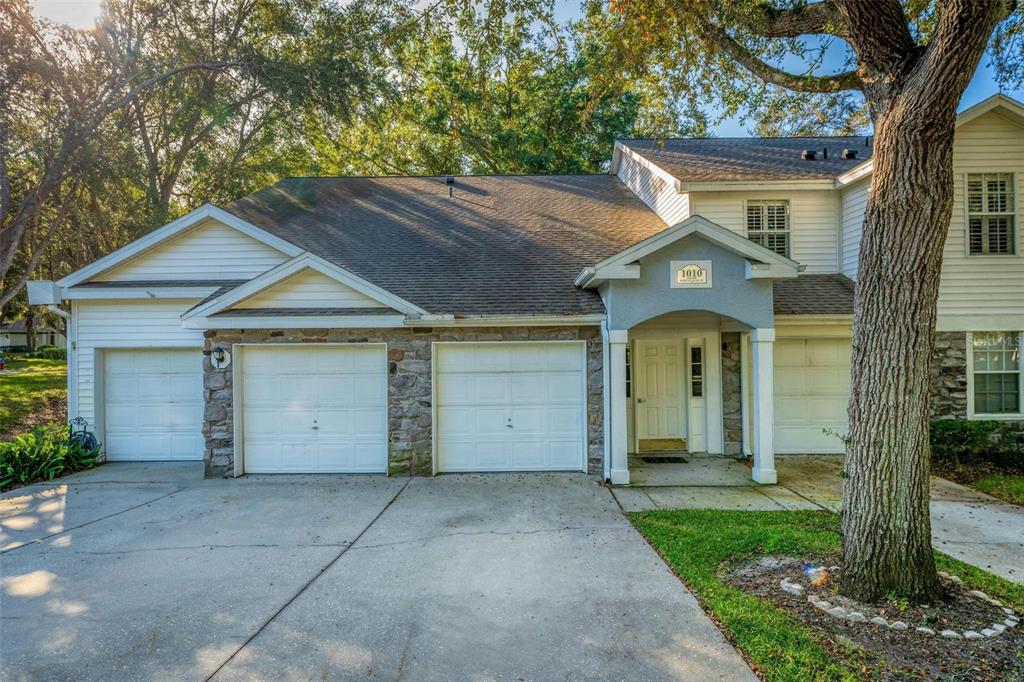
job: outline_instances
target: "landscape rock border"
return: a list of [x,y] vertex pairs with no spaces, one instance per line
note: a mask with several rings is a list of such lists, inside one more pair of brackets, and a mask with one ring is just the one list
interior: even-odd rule
[[[978,632],[974,630],[943,630],[937,635],[949,639],[979,640],[998,636],[1020,624],[1020,619],[1015,610],[1004,605],[980,590],[965,591],[967,595],[1001,609],[1007,617],[1000,623],[994,623]],[[821,611],[846,622],[868,624],[900,631],[910,631],[911,627],[908,623],[897,620],[890,621],[879,615],[870,617],[863,612],[832,603],[813,594],[807,596],[808,602]],[[780,582],[780,588],[788,594],[799,597],[805,595],[806,587],[799,583],[783,578]],[[963,581],[959,577],[940,571],[939,576],[949,583],[962,589]],[[936,632],[932,629],[924,626],[913,627],[914,632],[927,636],[935,636]],[[830,566],[829,571],[834,574],[839,571],[839,566]]]

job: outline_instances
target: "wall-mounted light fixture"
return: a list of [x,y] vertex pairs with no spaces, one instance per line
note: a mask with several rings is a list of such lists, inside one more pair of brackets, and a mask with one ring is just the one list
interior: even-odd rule
[[218,346],[211,350],[204,350],[203,353],[211,358],[211,363],[215,369],[223,369],[229,366],[231,361],[231,356],[230,352],[222,347]]

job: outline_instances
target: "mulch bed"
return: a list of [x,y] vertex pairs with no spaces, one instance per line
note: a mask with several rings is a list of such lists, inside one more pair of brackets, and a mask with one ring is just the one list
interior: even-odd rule
[[[863,651],[871,668],[870,677],[877,680],[944,679],[995,681],[1024,679],[1024,623],[995,637],[973,640],[943,638],[938,633],[945,629],[980,631],[994,622],[1001,622],[1008,617],[1001,609],[966,594],[954,586],[947,591],[947,600],[941,604],[925,606],[889,604],[860,606],[830,592],[833,583],[798,597],[780,590],[781,579],[804,584],[802,562],[788,558],[763,557],[757,561],[734,570],[724,577],[726,581],[744,592],[759,597],[790,613],[818,634],[823,646],[840,656],[848,656],[851,645]],[[806,597],[812,592],[834,604],[861,611],[869,618],[878,615],[890,621],[898,620],[909,624],[910,630],[898,630],[870,623],[852,623],[824,612],[809,603]],[[929,635],[913,631],[916,626],[930,627],[937,634]],[[838,562],[833,558],[826,566]]]

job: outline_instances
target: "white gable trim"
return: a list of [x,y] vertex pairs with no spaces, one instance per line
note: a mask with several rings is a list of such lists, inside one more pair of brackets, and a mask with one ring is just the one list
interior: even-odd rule
[[[955,126],[958,128],[978,118],[983,115],[996,110],[1007,118],[1018,125],[1024,126],[1024,104],[1003,94],[996,94],[991,96],[958,114]],[[873,159],[870,159],[844,174],[837,177],[835,181],[835,188],[841,188],[847,186],[871,174],[873,170]]]
[[747,267],[747,278],[780,278],[795,277],[806,267],[778,254],[698,215],[694,215],[582,271],[574,281],[577,286],[589,288],[609,279],[637,279],[641,275],[637,261],[666,247],[683,238],[696,234],[715,244],[755,262]]
[[[208,302],[196,307],[183,315],[183,319],[206,317],[225,310],[238,303],[270,288],[276,284],[306,269],[312,269],[375,300],[388,307],[409,315],[420,315],[427,314],[425,310],[311,253],[304,252],[299,255]],[[372,313],[373,309],[368,307],[368,313]]]
[[275,236],[256,226],[212,204],[206,204],[79,270],[58,281],[57,286],[70,287],[93,278],[168,241],[173,238],[207,220],[216,220],[289,256],[294,257],[304,252],[301,248]]
[[214,317],[204,316],[183,316],[182,326],[186,329],[204,330],[221,328],[240,329],[293,329],[396,328],[402,327],[405,317],[401,314],[374,313],[375,308],[367,308],[368,315],[284,315],[236,316],[226,315]]

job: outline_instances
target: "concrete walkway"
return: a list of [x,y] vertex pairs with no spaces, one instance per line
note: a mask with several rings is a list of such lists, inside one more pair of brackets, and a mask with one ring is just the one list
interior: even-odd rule
[[4,583],[0,604],[0,679],[150,680],[265,679],[498,680],[510,679],[755,680],[754,676],[683,586],[625,519],[607,488],[583,475],[493,475],[403,479],[347,476],[265,477],[203,481],[196,465],[108,465],[49,485],[32,486],[0,496],[0,567]]
[[[737,482],[737,468],[745,465],[741,461],[716,457],[720,464],[701,458],[692,478],[687,479],[684,474],[685,465],[673,465],[666,477],[659,477],[650,467],[646,470],[640,486],[613,489],[615,496],[626,511],[681,508],[706,508],[768,511],[775,510],[822,509],[839,512],[842,495],[842,458],[837,456],[790,456],[776,458],[779,477],[779,485],[765,486]],[[1018,583],[1024,583],[1024,508],[1008,503],[941,478],[933,477],[931,481],[933,546],[949,555]],[[722,467],[722,476],[716,477],[713,472],[716,466]],[[667,481],[670,485],[650,485]],[[672,485],[684,482],[695,485]]]

